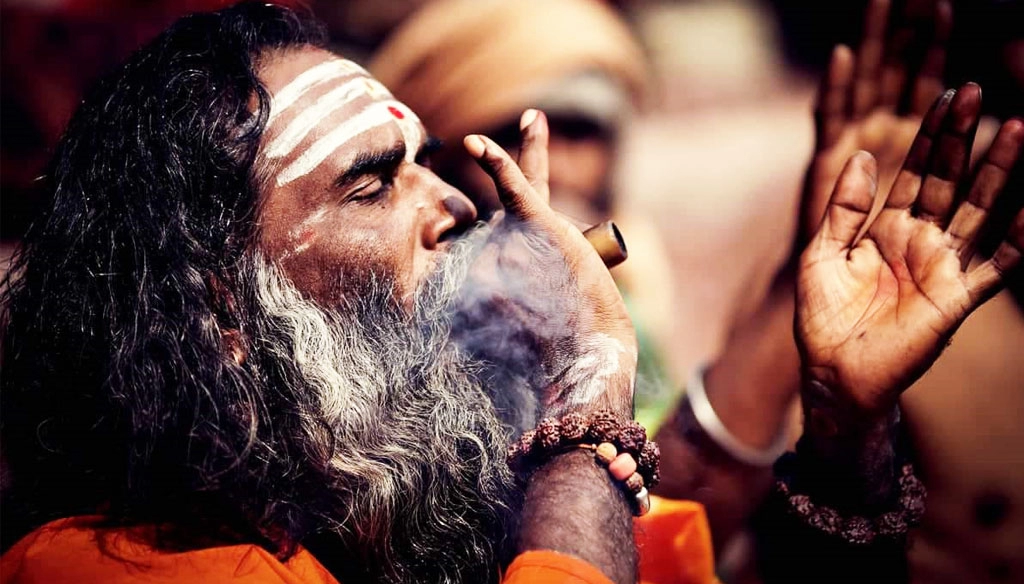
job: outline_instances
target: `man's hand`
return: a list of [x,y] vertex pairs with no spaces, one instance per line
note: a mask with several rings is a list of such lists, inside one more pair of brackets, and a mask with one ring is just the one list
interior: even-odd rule
[[971,83],[957,92],[946,92],[927,115],[877,218],[868,220],[879,178],[876,163],[867,152],[852,157],[840,176],[818,232],[801,257],[798,276],[796,330],[806,374],[835,393],[834,397],[869,416],[882,417],[894,407],[900,394],[930,366],[964,318],[1000,288],[1003,274],[1018,264],[1024,244],[1024,211],[1017,215],[1003,243],[991,259],[971,267],[977,237],[1012,168],[1019,158],[1024,137],[1024,122],[1012,119],[1002,126],[971,184],[967,180],[969,158],[980,109],[981,89]]
[[[469,136],[464,140],[467,149],[494,181],[505,212],[496,222],[491,236],[470,274],[469,286],[480,284],[494,293],[484,307],[492,316],[482,315],[484,320],[513,320],[523,327],[517,334],[530,336],[529,342],[538,345],[544,376],[542,415],[555,417],[567,412],[609,408],[624,417],[632,417],[632,394],[636,365],[636,338],[621,296],[600,257],[579,230],[549,207],[547,142],[548,128],[545,115],[530,109],[522,116],[523,142],[518,165],[496,142],[482,136]],[[559,455],[534,470],[529,480],[522,515],[519,546],[521,550],[552,550],[584,559],[618,584],[636,581],[636,558],[629,510],[624,493],[587,452],[577,451]]]
[[543,415],[556,416],[570,411],[608,408],[631,418],[637,348],[635,334],[622,299],[605,265],[579,229],[549,207],[547,142],[549,129],[544,114],[531,110],[524,114],[523,142],[518,165],[499,145],[484,136],[467,136],[465,147],[494,181],[505,211],[495,224],[494,231],[470,277],[495,293],[487,307],[525,326],[522,332],[538,345],[545,376],[542,400]]
[[929,1],[922,15],[913,15],[909,1],[899,26],[887,32],[890,0],[871,0],[867,10],[861,43],[856,58],[849,47],[840,45],[835,48],[819,92],[815,111],[816,147],[805,181],[796,254],[816,231],[836,180],[848,159],[858,151],[865,151],[875,156],[878,172],[878,183],[883,194],[890,188],[928,107],[944,89],[942,80],[946,56],[945,48],[952,26],[952,11],[948,0]]

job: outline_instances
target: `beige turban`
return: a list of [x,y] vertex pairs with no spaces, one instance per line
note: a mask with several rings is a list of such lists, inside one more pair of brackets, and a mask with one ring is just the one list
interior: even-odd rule
[[614,10],[598,0],[435,0],[413,15],[386,42],[370,63],[370,72],[421,117],[429,132],[447,141],[459,141],[467,133],[486,131],[515,119],[526,107],[564,107],[578,96],[600,109],[616,108],[615,90],[594,82],[595,75],[615,85],[623,103],[635,108],[642,104],[648,77],[645,56],[630,30]]

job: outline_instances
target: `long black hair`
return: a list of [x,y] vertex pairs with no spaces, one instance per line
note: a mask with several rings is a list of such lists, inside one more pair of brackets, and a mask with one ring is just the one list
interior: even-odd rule
[[292,10],[249,2],[219,12],[187,16],[140,50],[89,95],[71,121],[45,178],[52,204],[30,228],[3,287],[3,459],[13,483],[4,493],[4,548],[26,530],[54,517],[101,513],[107,523],[169,526],[159,533],[160,546],[202,546],[210,541],[251,541],[285,555],[313,523],[297,505],[308,482],[288,452],[289,405],[260,390],[253,371],[235,364],[222,338],[238,318],[231,297],[233,268],[254,238],[260,187],[254,160],[269,111],[269,97],[256,75],[261,58],[278,50],[325,43],[321,29]]

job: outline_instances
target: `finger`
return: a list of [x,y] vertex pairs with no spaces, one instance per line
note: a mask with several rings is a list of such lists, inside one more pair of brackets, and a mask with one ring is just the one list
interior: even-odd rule
[[816,133],[816,147],[818,151],[831,147],[838,139],[847,121],[847,116],[850,109],[850,95],[854,72],[854,57],[851,49],[844,45],[837,45],[833,51],[827,72],[822,80],[815,109]]
[[507,152],[491,139],[481,135],[469,135],[464,138],[464,145],[469,153],[494,182],[501,202],[508,213],[521,219],[529,219],[539,210],[539,206],[543,204],[532,190],[531,185],[520,169]]
[[997,198],[1007,183],[1011,170],[1020,158],[1024,143],[1024,122],[1014,119],[1008,121],[1001,127],[985,157],[979,165],[978,170],[967,198],[958,208],[947,230],[951,240],[951,247],[959,253],[963,267],[967,266],[977,244],[977,238],[989,215]]
[[880,89],[880,71],[884,52],[886,27],[890,5],[889,0],[871,0],[868,6],[865,18],[863,38],[858,51],[855,73],[852,112],[854,119],[862,118],[877,105]]
[[979,305],[996,293],[1003,286],[1006,276],[1011,270],[1019,269],[1024,248],[1024,210],[1020,210],[1016,216],[1005,239],[1000,245],[992,257],[968,273],[966,282],[968,290],[975,307]]
[[545,114],[537,110],[529,109],[524,112],[520,122],[520,126],[522,134],[522,145],[518,159],[519,166],[525,176],[542,202],[548,203],[550,198],[549,181],[549,167],[548,148],[549,130]]
[[945,228],[954,207],[958,187],[967,174],[974,137],[980,115],[981,103],[981,88],[974,84],[967,84],[958,91],[951,104],[939,136],[935,139],[929,161],[927,174],[924,178],[914,209],[915,215]]
[[877,163],[872,155],[864,151],[860,151],[849,159],[838,179],[831,198],[825,212],[825,216],[816,238],[827,249],[834,251],[851,248],[869,215],[877,187]]
[[941,128],[951,103],[957,92],[951,88],[934,102],[930,111],[925,115],[918,133],[911,145],[904,163],[893,184],[885,203],[886,209],[908,209],[916,199],[929,161],[933,143]]
[[571,225],[575,227],[582,232],[596,226],[589,223],[581,220],[569,215],[556,211],[555,210],[555,214]]
[[909,50],[915,39],[915,28],[907,19],[892,33],[886,44],[885,51],[884,64],[881,75],[881,81],[879,99],[879,106],[894,112],[901,104],[906,87],[908,74]]
[[932,42],[925,54],[914,84],[910,101],[910,112],[919,115],[924,113],[932,102],[940,95],[944,88],[943,79],[947,53],[947,45],[952,29],[953,22],[952,5],[946,0],[940,0],[935,7],[934,25]]

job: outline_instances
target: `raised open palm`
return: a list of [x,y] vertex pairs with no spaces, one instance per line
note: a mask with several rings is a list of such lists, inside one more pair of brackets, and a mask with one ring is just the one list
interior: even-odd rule
[[818,231],[801,257],[797,289],[796,335],[808,374],[866,412],[888,412],[903,391],[927,369],[966,316],[1000,288],[1003,274],[1018,264],[1024,244],[1024,212],[1018,214],[993,258],[972,266],[975,242],[1020,153],[1024,137],[1024,123],[1017,119],[1004,123],[972,182],[968,180],[968,163],[980,109],[981,93],[977,85],[966,85],[960,92],[946,92],[929,111],[879,214],[868,223],[878,181],[875,159],[863,152],[850,159],[840,176]]
[[913,10],[909,2],[898,17],[898,26],[889,27],[890,0],[872,0],[867,8],[861,42],[856,55],[848,46],[840,45],[835,48],[819,92],[815,112],[816,140],[814,154],[806,175],[801,210],[801,241],[806,242],[817,228],[838,176],[851,156],[862,150],[875,156],[879,175],[878,184],[884,193],[891,186],[929,105],[942,93],[947,41],[952,27],[952,8],[946,0],[928,3],[920,10]]

